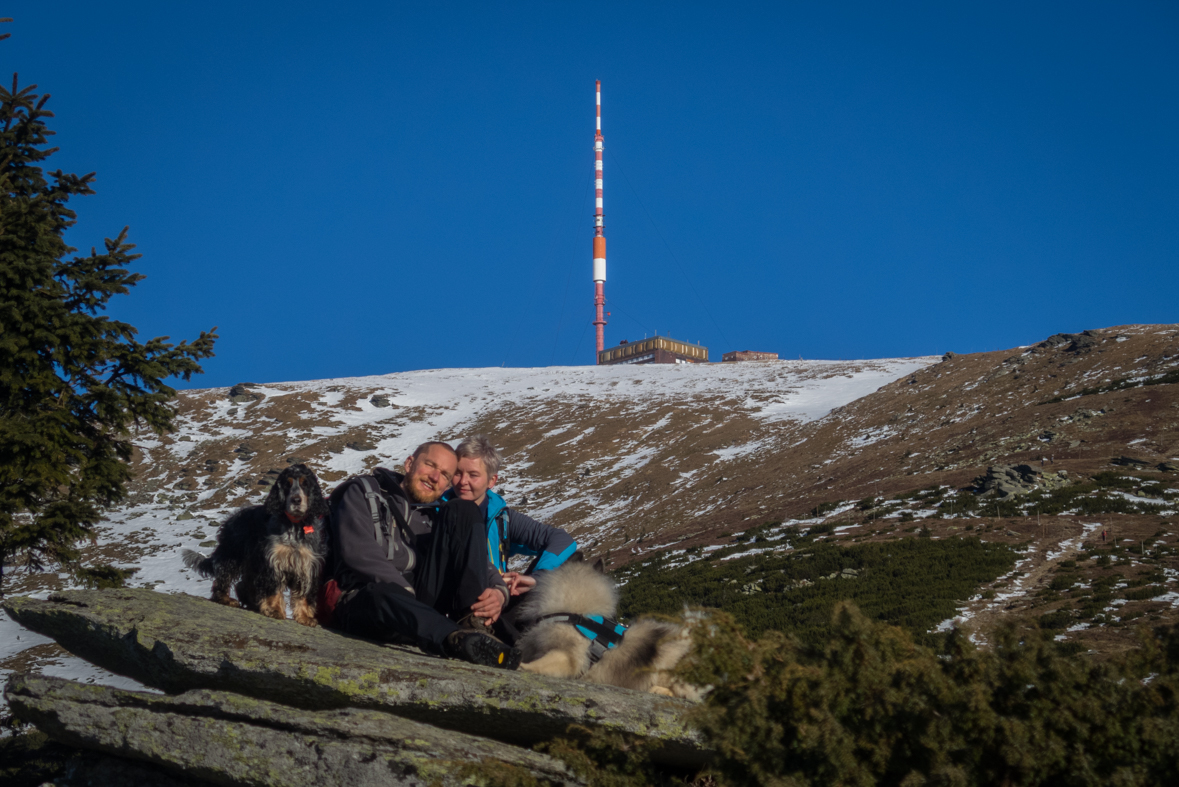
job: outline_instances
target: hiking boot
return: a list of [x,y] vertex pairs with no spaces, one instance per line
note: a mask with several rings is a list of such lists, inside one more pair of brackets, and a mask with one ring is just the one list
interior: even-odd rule
[[493,632],[493,628],[486,618],[482,618],[477,616],[472,613],[470,613],[456,621],[456,625],[462,630],[467,631],[473,631],[485,634],[494,638],[498,641],[500,641]]
[[446,656],[479,665],[514,670],[520,665],[521,653],[517,648],[509,647],[491,636],[475,631],[461,629],[446,636],[444,651]]

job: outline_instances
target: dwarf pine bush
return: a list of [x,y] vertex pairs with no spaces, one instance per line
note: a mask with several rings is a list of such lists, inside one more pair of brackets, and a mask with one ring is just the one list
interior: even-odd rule
[[717,751],[714,777],[726,785],[1150,785],[1179,782],[1179,636],[1173,631],[1142,635],[1141,649],[1123,658],[1100,662],[1068,654],[1042,633],[1006,627],[995,633],[991,647],[981,650],[955,632],[936,649],[917,644],[906,630],[869,620],[850,604],[840,604],[834,612],[829,640],[805,644],[776,631],[751,641],[730,617],[720,612],[696,629],[694,654],[681,666],[685,679],[714,688],[692,717]]

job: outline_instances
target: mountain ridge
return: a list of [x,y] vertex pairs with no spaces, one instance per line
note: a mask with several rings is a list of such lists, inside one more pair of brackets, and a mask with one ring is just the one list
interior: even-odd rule
[[[181,549],[209,550],[221,518],[240,505],[261,502],[276,474],[294,460],[309,463],[328,486],[375,465],[399,465],[419,442],[485,433],[503,450],[506,464],[499,485],[510,505],[571,532],[588,552],[604,556],[615,571],[665,558],[666,565],[719,555],[729,558],[791,549],[792,533],[813,530],[820,538],[850,544],[899,538],[973,536],[1021,550],[1017,570],[978,590],[947,623],[984,632],[1000,620],[1021,615],[1037,620],[1053,614],[1078,630],[1063,633],[1100,649],[1130,647],[1129,619],[1173,622],[1179,609],[1177,542],[1171,519],[1179,508],[1179,393],[1179,325],[1129,325],[1054,336],[1028,346],[984,353],[860,361],[782,361],[708,365],[430,370],[369,377],[187,390],[177,396],[177,432],[164,438],[137,437],[130,496],[98,526],[96,542],[84,548],[84,560],[137,568],[130,585],[206,596],[209,582],[183,569]],[[0,633],[14,635],[0,651],[0,672],[37,664],[69,672],[70,658],[9,620],[0,620]],[[43,595],[69,586],[66,574],[8,574],[8,593]],[[1074,565],[1098,546],[1112,551],[1118,585],[1093,561]],[[1070,577],[1076,589],[1050,589]]]

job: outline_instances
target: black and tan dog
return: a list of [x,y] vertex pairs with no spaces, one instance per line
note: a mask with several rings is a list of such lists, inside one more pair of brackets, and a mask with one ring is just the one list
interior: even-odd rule
[[[186,566],[213,580],[211,599],[218,603],[250,609],[272,618],[285,619],[284,589],[290,589],[294,620],[302,625],[315,626],[315,605],[327,546],[326,521],[328,507],[314,473],[303,464],[295,464],[283,471],[278,477],[263,505],[249,506],[234,513],[221,527],[217,536],[217,546],[209,557],[184,549],[183,559]],[[237,595],[236,601],[228,594],[232,585]]]

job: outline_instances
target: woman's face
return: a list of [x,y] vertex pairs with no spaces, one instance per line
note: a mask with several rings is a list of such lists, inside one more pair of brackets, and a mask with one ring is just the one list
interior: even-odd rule
[[481,504],[486,496],[487,491],[497,480],[497,476],[488,476],[482,459],[473,457],[465,457],[458,460],[458,468],[452,480],[452,485],[456,496],[460,499],[473,501],[477,504]]

